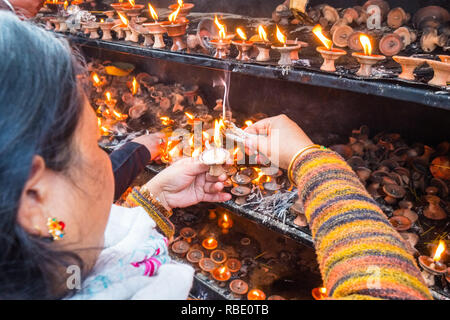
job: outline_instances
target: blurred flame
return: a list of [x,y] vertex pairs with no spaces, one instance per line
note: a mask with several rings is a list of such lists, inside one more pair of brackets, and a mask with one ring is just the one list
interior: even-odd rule
[[178,0],[177,2],[179,7],[183,7],[184,5],[183,0]]
[[69,4],[67,0],[64,2],[64,10],[67,10],[67,8]]
[[221,39],[225,39],[226,37],[225,25],[221,24],[218,19],[217,16],[218,15],[215,15],[215,19],[214,21],[219,30],[219,38]]
[[433,261],[438,262],[441,258],[442,253],[446,250],[445,241],[441,240],[440,240],[434,256],[433,259]]
[[125,15],[120,13],[120,12],[117,11],[118,15],[122,22],[125,26],[128,26],[128,20]]
[[149,2],[148,4],[149,12],[151,16],[154,20],[156,23],[158,19],[158,16],[155,10]]
[[364,50],[364,54],[369,56],[372,55],[372,46],[370,40],[370,39],[367,35],[363,34],[361,34],[359,38],[359,39]]
[[211,244],[215,241],[213,240],[215,239],[212,238],[208,239],[207,243],[210,244]]
[[178,7],[174,12],[169,15],[169,18],[168,18],[171,23],[174,23],[175,22],[181,8],[179,5]]
[[128,1],[133,8],[135,7],[135,1],[133,0],[128,0]]
[[241,39],[245,41],[246,39],[247,41],[247,37],[246,35],[242,29],[238,27],[236,30],[236,31]]
[[216,119],[214,123],[214,141],[215,145],[217,148],[221,148],[222,146],[221,128],[225,126],[222,119],[219,121]]
[[276,34],[278,41],[282,43],[282,44],[286,44],[287,39],[286,37],[281,31],[278,26],[277,24],[276,29]]
[[224,274],[226,271],[226,266],[223,266],[218,270],[219,274]]
[[102,19],[101,18],[100,23],[104,23],[104,19]]
[[185,112],[185,116],[189,118],[190,120],[194,120],[194,115],[191,114],[187,112]]
[[203,141],[204,140],[209,142],[210,137],[208,133],[204,131],[202,133],[203,137]]
[[233,156],[236,156],[240,150],[239,147],[236,147],[233,152]]
[[201,154],[202,150],[202,149],[203,148],[199,147],[195,149],[192,154],[192,157],[197,157]]
[[254,185],[255,184],[259,184],[261,179],[264,175],[264,174],[259,168],[255,168],[255,169],[258,173],[258,177],[253,180]]
[[98,74],[94,72],[92,75],[92,79],[94,83],[94,85],[98,85],[102,82],[101,81],[98,75],[96,75]]
[[111,101],[111,94],[108,90],[107,92],[106,90],[105,95],[108,102]]
[[123,120],[127,118],[128,116],[124,114],[122,114],[114,110],[113,113],[115,116],[117,120]]
[[167,116],[163,116],[161,117],[160,118],[160,119],[163,125],[167,126],[173,124],[174,121],[168,117]]
[[327,292],[326,288],[325,287],[321,287],[319,290],[322,294],[326,294]]
[[263,41],[268,42],[267,33],[262,25],[259,25],[258,30],[259,34],[259,38]]
[[333,42],[330,40],[322,33],[322,29],[321,25],[316,25],[313,29],[312,31],[319,39],[324,45],[328,50],[330,50],[332,46]]
[[137,81],[135,77],[133,77],[132,86],[132,95],[134,95],[138,92],[139,84],[138,85]]

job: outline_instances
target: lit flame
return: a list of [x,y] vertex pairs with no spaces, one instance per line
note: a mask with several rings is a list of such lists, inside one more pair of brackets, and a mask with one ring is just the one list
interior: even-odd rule
[[193,156],[194,158],[200,156],[201,152],[202,152],[202,148],[200,147],[199,147],[195,149],[192,154],[192,158]]
[[210,246],[214,241],[214,240],[215,239],[211,238],[210,239],[209,238],[207,242]]
[[224,274],[226,271],[226,266],[223,266],[218,270],[219,274]]
[[179,7],[183,7],[184,5],[183,0],[178,0],[177,2]]
[[101,18],[100,23],[104,23],[104,19],[102,19]]
[[163,125],[167,126],[173,124],[173,120],[166,116],[162,116],[161,118],[160,116],[160,119]]
[[151,16],[154,20],[156,22],[157,22],[159,17],[158,16],[155,10],[149,2],[148,4],[149,12]]
[[361,34],[359,38],[359,39],[364,50],[364,54],[370,56],[372,53],[372,46],[369,38],[367,35]]
[[117,120],[123,120],[127,118],[128,116],[124,114],[122,114],[114,110],[113,113],[115,116]]
[[133,0],[128,0],[128,1],[133,8],[135,7],[135,1]]
[[433,259],[433,261],[438,262],[441,258],[442,253],[445,251],[445,241],[441,240],[440,240],[434,256]]
[[194,120],[194,115],[191,114],[187,112],[185,112],[185,116],[191,120]]
[[101,81],[98,75],[96,75],[98,74],[94,72],[92,75],[92,79],[94,83],[94,85],[98,85],[102,82]]
[[221,132],[221,128],[225,126],[222,119],[220,121],[216,120],[215,119],[214,126],[214,141],[215,145],[217,148],[221,148],[222,146]]
[[326,294],[327,292],[326,288],[325,287],[321,287],[319,290],[322,294]]
[[219,30],[219,38],[221,39],[225,39],[226,37],[225,25],[221,24],[218,19],[216,15],[214,21]]
[[259,38],[263,41],[268,42],[267,33],[262,25],[259,25],[258,30],[259,34]]
[[67,10],[67,8],[69,4],[67,0],[64,2],[64,10]]
[[316,25],[313,29],[312,31],[319,39],[324,45],[328,50],[330,50],[332,46],[333,42],[326,37],[325,36],[322,32],[322,28],[321,25]]
[[262,169],[256,168],[255,169],[258,173],[257,179],[256,177],[253,181],[254,184],[259,184],[259,183],[261,179],[264,175],[264,173],[260,170]]
[[111,100],[111,94],[108,90],[105,94],[107,101],[110,102]]
[[174,23],[175,22],[178,15],[180,11],[181,7],[179,5],[178,7],[174,12],[170,14],[168,18],[171,23]]
[[236,31],[241,39],[245,41],[246,39],[247,41],[247,37],[243,30],[241,28],[237,28]]
[[120,13],[121,12],[117,12],[119,17],[124,25],[127,26],[128,26],[128,20],[125,15]]
[[236,147],[233,152],[233,156],[236,156],[238,153],[240,149],[238,148],[240,147]]
[[276,29],[276,34],[278,41],[282,43],[282,44],[286,44],[287,39],[286,37],[281,31],[278,26],[277,24]]
[[228,222],[228,217],[225,213],[223,216],[223,218],[224,222]]
[[99,129],[102,125],[101,118],[97,118],[98,125]]
[[139,86],[135,77],[133,77],[132,86],[132,95],[135,95],[138,91]]

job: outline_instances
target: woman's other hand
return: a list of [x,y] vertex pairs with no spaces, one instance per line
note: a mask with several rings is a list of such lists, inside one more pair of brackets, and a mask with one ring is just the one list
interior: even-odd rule
[[132,140],[132,142],[135,142],[143,145],[147,148],[151,155],[151,159],[152,161],[161,157],[162,148],[164,145],[166,140],[166,136],[162,133],[158,132],[159,133],[155,133],[147,135],[143,135]]
[[231,199],[231,195],[222,191],[224,187],[223,182],[227,178],[226,173],[219,177],[213,177],[208,174],[209,166],[202,164],[197,158],[186,158],[176,162],[157,175],[141,188],[158,197],[166,208],[181,208],[190,206],[202,202],[223,202]]
[[314,143],[310,139],[299,126],[285,115],[280,115],[273,117],[264,119],[257,122],[245,129],[246,132],[253,135],[246,141],[246,146],[247,152],[251,153],[257,150],[265,155],[271,160],[272,164],[284,169],[288,168],[289,164],[296,153],[303,148]]

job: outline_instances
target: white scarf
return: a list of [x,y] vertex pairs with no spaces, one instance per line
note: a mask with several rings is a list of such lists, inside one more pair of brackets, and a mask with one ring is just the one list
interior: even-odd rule
[[90,275],[82,282],[81,289],[69,299],[100,299],[113,300],[120,299],[177,300],[186,299],[192,285],[194,271],[192,267],[172,261],[168,253],[167,238],[156,231],[156,224],[141,207],[131,209],[113,205],[105,232],[105,249],[101,252],[94,268]]

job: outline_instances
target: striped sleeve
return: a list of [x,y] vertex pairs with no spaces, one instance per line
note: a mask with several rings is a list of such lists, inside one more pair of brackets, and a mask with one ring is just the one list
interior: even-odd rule
[[331,299],[433,299],[425,284],[414,259],[407,249],[407,245],[403,239],[391,225],[385,215],[344,160],[335,152],[328,150],[318,150],[303,155],[296,160],[293,173],[299,189],[299,198],[302,202],[313,237],[323,282]]

